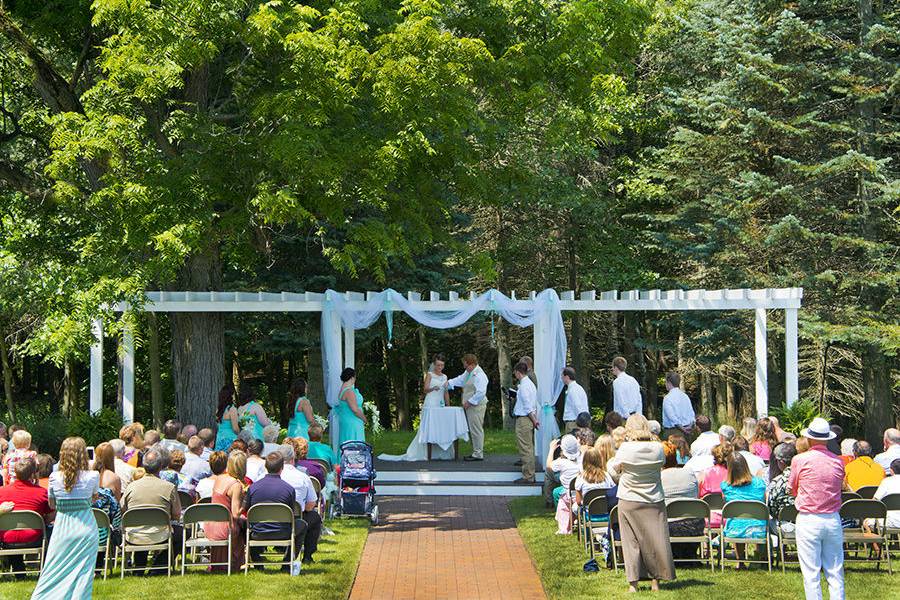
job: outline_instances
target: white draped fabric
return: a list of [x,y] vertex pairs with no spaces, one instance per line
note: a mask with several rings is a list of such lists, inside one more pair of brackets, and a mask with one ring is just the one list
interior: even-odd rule
[[[401,311],[424,326],[437,329],[450,329],[462,325],[478,312],[491,311],[515,326],[540,328],[541,344],[535,343],[535,369],[538,380],[538,400],[541,410],[538,416],[541,426],[536,435],[536,455],[540,458],[546,456],[550,441],[559,435],[553,408],[563,386],[560,374],[565,365],[567,344],[557,293],[552,289],[543,290],[532,300],[513,300],[494,288],[469,300],[463,309],[454,311],[429,310],[413,306],[408,299],[392,289],[370,295],[366,300],[349,302],[345,295],[332,290],[326,291],[321,323],[324,384],[328,404],[333,409],[339,401],[340,373],[343,367],[342,361],[340,328],[354,330],[368,328],[384,313],[387,322],[389,343],[392,335],[393,312]],[[337,422],[332,413],[330,438],[336,450],[338,436]]]

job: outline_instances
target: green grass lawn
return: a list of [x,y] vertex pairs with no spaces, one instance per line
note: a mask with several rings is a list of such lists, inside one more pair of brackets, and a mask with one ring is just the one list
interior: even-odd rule
[[[184,600],[236,598],[308,598],[318,600],[344,600],[349,595],[367,534],[369,522],[365,519],[341,519],[327,521],[328,525],[337,535],[323,537],[320,542],[315,564],[304,567],[300,576],[296,577],[279,573],[276,567],[271,567],[264,573],[252,572],[246,577],[243,572],[230,575],[206,574],[198,567],[193,574],[182,577],[173,573],[173,577],[143,577],[127,575],[124,581],[119,579],[117,573],[106,581],[95,579],[93,598],[98,599],[110,598],[115,600],[162,598],[169,600]],[[0,583],[0,600],[20,600],[29,597],[36,583],[34,578],[20,582]]]
[[[380,453],[395,454],[403,454],[415,435],[415,431],[383,431],[370,442],[374,447],[376,457]],[[513,430],[485,430],[484,454],[505,454],[509,455],[517,453],[516,447],[515,434]],[[471,454],[472,448],[470,443],[462,441],[460,445],[460,456],[467,456]]]
[[[512,500],[509,507],[517,522],[518,528],[537,568],[548,597],[552,600],[568,600],[604,598],[611,599],[630,597],[622,568],[618,573],[601,567],[598,573],[584,573],[581,566],[588,558],[576,537],[555,535],[556,525],[552,511],[545,509],[541,498],[531,497]],[[795,600],[804,596],[802,580],[798,567],[790,565],[786,574],[782,574],[780,567],[769,574],[763,564],[762,570],[735,571],[733,567],[712,573],[707,569],[688,569],[676,564],[677,582],[661,583],[662,592],[653,597],[682,599],[686,597],[728,599]],[[888,575],[884,563],[881,573],[865,565],[851,564],[846,567],[846,598],[886,599],[900,597],[900,574]],[[642,590],[649,590],[649,583],[642,584]]]

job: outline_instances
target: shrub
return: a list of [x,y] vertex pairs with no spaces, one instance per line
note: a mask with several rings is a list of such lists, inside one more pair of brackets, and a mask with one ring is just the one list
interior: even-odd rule
[[16,414],[16,422],[24,427],[32,436],[32,441],[39,451],[57,456],[62,442],[67,434],[68,424],[65,418],[59,414],[51,411],[48,407],[17,407]]
[[808,400],[800,400],[789,407],[785,406],[773,410],[771,415],[778,418],[781,429],[799,436],[802,429],[806,428],[813,419],[817,417],[823,417],[828,419],[828,413],[820,411],[815,402]]
[[69,423],[68,435],[82,437],[87,445],[94,446],[118,437],[119,431],[123,424],[121,417],[116,410],[110,407],[106,407],[93,415],[82,410],[74,413]]

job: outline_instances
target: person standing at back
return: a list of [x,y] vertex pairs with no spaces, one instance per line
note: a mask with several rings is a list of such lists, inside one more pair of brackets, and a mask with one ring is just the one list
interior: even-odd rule
[[528,365],[520,362],[515,366],[513,374],[519,383],[514,409],[516,438],[522,469],[522,477],[514,482],[518,484],[531,484],[535,482],[534,432],[539,426],[537,418],[537,392],[533,383],[528,377]]
[[672,371],[666,373],[665,382],[667,393],[662,402],[662,425],[664,432],[664,438],[668,439],[669,435],[676,433],[682,433],[686,438],[692,434],[695,422],[695,413],[690,399],[684,391],[680,388],[681,378],[679,373]]
[[635,378],[626,373],[627,361],[623,356],[616,356],[612,362],[612,373],[615,378],[613,382],[613,410],[626,419],[633,414],[642,414],[642,399],[639,384]]
[[578,426],[576,422],[578,415],[585,413],[589,413],[589,408],[587,395],[584,389],[576,380],[576,373],[574,368],[570,367],[566,367],[562,372],[562,380],[566,387],[564,411],[563,418],[565,425],[565,432],[570,432]]
[[792,458],[789,484],[798,512],[795,531],[798,556],[803,577],[806,600],[821,600],[820,572],[824,571],[829,591],[829,600],[844,600],[843,535],[840,516],[841,493],[845,475],[843,462],[826,448],[828,441],[836,437],[826,420],[816,417],[800,435],[809,442],[809,450]]

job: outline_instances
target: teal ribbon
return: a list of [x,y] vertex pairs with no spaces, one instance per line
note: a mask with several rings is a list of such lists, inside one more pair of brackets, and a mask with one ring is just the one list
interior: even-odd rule
[[393,317],[389,293],[385,292],[385,296],[384,309],[387,328],[387,348],[389,349],[393,348],[392,341]]

